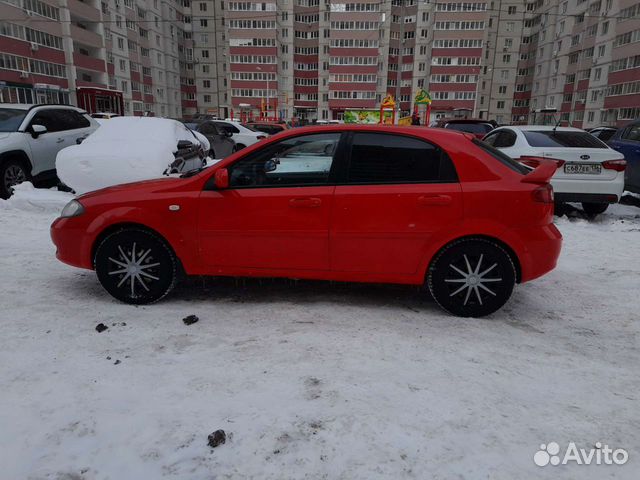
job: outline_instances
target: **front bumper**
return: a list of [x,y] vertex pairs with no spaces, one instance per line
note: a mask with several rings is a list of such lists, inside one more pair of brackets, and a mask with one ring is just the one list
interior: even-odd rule
[[77,217],[70,218],[57,218],[52,224],[50,230],[51,239],[56,247],[56,257],[62,262],[75,267],[89,269],[93,269],[90,252],[90,247],[87,251],[86,238],[86,229],[84,225],[80,226]]

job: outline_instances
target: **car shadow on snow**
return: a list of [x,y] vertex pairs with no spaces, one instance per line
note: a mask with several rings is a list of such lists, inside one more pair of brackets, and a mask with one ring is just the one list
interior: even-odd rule
[[417,312],[424,310],[439,310],[427,288],[399,285],[371,284],[273,278],[236,278],[214,277],[187,277],[171,294],[170,300],[191,301],[217,301],[252,304],[285,302],[298,304],[333,303],[346,305],[380,307],[403,306]]

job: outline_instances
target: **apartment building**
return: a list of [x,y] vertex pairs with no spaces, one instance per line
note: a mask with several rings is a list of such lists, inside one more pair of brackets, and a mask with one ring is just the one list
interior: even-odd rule
[[0,102],[33,103],[37,102],[77,104],[91,111],[120,111],[125,114],[138,115],[148,114],[173,117],[181,117],[184,111],[197,111],[195,96],[189,96],[189,72],[184,61],[184,46],[187,36],[183,27],[186,7],[162,0],[0,0]]
[[266,116],[270,118],[341,119],[347,109],[376,109],[388,92],[395,96],[403,113],[411,112],[414,94],[422,87],[432,94],[432,118],[451,116],[477,116],[505,123],[527,123],[533,110],[556,108],[566,123],[586,127],[602,124],[620,124],[640,114],[640,58],[634,51],[640,43],[640,0],[625,0],[127,0],[0,0],[0,101],[56,101],[83,104],[82,96],[92,92],[94,102],[108,109],[108,93],[122,92],[124,114],[182,117],[201,111],[221,116]]

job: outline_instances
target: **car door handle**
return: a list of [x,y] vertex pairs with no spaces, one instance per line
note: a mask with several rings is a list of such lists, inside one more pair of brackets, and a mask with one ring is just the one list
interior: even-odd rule
[[452,197],[448,195],[423,195],[418,198],[418,204],[424,206],[445,206],[450,205],[452,201]]
[[296,198],[290,199],[289,203],[290,207],[297,208],[315,208],[320,206],[322,202],[320,198],[315,198]]
[[56,141],[56,143],[61,143],[65,141],[65,139],[63,138],[58,138]]

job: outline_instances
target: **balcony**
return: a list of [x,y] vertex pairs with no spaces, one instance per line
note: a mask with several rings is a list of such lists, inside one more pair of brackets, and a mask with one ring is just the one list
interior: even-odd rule
[[75,52],[73,55],[74,66],[84,69],[101,72],[106,72],[105,60],[85,55]]
[[70,30],[71,36],[76,42],[82,43],[95,48],[103,48],[103,40],[101,36],[85,28],[78,26],[78,24],[72,23],[70,26]]
[[67,0],[67,4],[71,14],[93,22],[100,22],[100,11],[96,8],[88,3],[78,0]]

